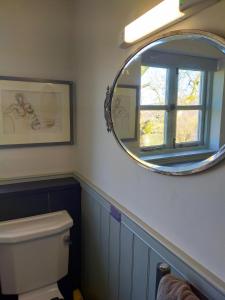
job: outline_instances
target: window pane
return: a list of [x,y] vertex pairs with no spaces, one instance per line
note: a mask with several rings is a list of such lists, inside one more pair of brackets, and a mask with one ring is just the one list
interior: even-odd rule
[[176,134],[176,143],[182,143],[195,142],[200,140],[199,134],[200,130],[199,131],[200,123],[200,116],[201,112],[198,110],[178,110],[177,113]]
[[201,78],[203,73],[201,71],[187,70],[183,70],[179,69],[178,82],[178,105],[197,105],[201,104]]
[[141,97],[140,101],[141,105],[165,105],[166,91],[167,73],[167,69],[163,68],[150,67],[146,66],[141,66]]
[[164,129],[165,111],[142,111],[144,110],[140,111],[140,147],[150,147],[159,146],[164,144]]

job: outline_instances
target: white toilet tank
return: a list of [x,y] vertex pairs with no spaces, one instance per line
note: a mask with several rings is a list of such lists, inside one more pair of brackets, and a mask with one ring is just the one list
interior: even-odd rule
[[69,242],[69,228],[73,226],[73,222],[67,211],[60,211],[58,212],[45,214],[21,219],[0,222],[0,280],[1,290],[3,294],[21,294],[56,282],[67,274],[68,270]]

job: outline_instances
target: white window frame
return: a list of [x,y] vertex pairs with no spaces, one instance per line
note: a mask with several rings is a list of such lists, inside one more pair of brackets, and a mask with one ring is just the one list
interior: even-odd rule
[[[172,153],[186,150],[189,151],[198,150],[207,148],[208,140],[208,134],[207,134],[210,116],[209,115],[209,105],[208,89],[210,77],[209,74],[210,72],[204,70],[192,68],[183,67],[170,67],[166,66],[154,65],[154,67],[167,69],[167,86],[166,93],[165,97],[166,101],[165,105],[139,105],[140,111],[147,110],[154,110],[167,112],[166,116],[167,120],[164,127],[165,144],[156,146],[152,146],[140,147],[140,151],[146,152],[151,151],[151,154],[157,154],[157,152],[163,153],[163,148],[168,154],[168,149]],[[179,70],[187,70],[200,71],[203,75],[201,79],[200,105],[177,105],[178,93],[178,78]],[[200,137],[199,141],[194,142],[182,143],[176,143],[175,139],[176,135],[176,116],[178,110],[192,110],[201,111],[202,115],[200,119],[199,136]],[[139,128],[140,131],[140,125]]]

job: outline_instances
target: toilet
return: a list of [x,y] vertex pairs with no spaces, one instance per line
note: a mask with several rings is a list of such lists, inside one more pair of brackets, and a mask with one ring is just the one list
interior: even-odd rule
[[18,295],[18,300],[41,300],[64,299],[58,288],[57,281],[64,277],[68,272],[68,262],[69,254],[70,234],[69,229],[73,226],[73,221],[67,211],[56,212],[14,220],[0,222],[0,279],[1,291],[3,295],[12,294]]

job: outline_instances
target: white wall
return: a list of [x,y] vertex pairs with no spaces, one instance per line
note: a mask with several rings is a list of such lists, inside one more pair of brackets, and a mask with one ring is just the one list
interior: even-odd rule
[[[71,40],[72,0],[0,0],[0,75],[9,76],[37,77],[39,78],[71,80]],[[45,174],[59,172],[68,172],[72,170],[72,166],[73,146],[58,146],[56,147],[42,147],[0,150],[0,179],[22,176]]]
[[[114,77],[120,66],[132,49],[120,49],[118,45],[119,35],[124,25],[158,1],[140,0],[115,0],[111,1],[99,0],[77,0],[75,4],[73,62],[75,67],[74,76],[77,86],[78,145],[74,150],[74,168],[79,172],[164,236],[225,281],[225,220],[224,216],[225,208],[225,163],[203,174],[185,177],[171,177],[155,174],[139,166],[127,156],[117,144],[112,135],[107,133],[104,119],[103,108],[106,86],[112,83]],[[192,28],[206,30],[221,34],[225,34],[224,22],[225,18],[225,1],[223,1],[181,23],[173,28]]]

